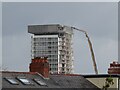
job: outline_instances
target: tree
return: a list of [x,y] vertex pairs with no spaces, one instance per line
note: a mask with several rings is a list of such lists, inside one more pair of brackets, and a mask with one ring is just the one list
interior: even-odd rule
[[110,86],[114,84],[113,78],[111,76],[107,78],[106,79],[105,84],[102,89],[103,90],[107,90]]

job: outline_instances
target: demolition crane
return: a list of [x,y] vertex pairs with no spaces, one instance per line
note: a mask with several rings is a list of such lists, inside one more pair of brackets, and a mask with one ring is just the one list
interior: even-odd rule
[[84,33],[88,41],[89,46],[90,50],[93,63],[95,73],[98,74],[97,65],[95,59],[94,50],[93,52],[92,44],[88,35],[86,31],[84,30],[79,29],[74,27],[70,27],[73,29]]

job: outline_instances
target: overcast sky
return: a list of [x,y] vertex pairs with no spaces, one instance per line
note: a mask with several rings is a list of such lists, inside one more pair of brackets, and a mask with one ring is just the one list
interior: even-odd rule
[[[2,22],[3,26],[2,31],[3,29],[2,35],[3,41],[2,46],[3,44],[3,56],[3,68],[7,68],[8,70],[17,71],[28,71],[29,69],[29,64],[31,60],[31,40],[30,35],[27,31],[27,26],[30,24],[59,24],[71,26],[74,26],[80,29],[83,29],[87,31],[93,44],[93,48],[94,50],[99,73],[107,73],[107,70],[109,66],[109,63],[113,61],[114,60],[118,61],[118,9],[117,2],[115,3],[111,2],[105,3],[106,2],[100,3],[87,2],[81,3],[83,2],[71,3],[43,3],[39,2],[35,3],[12,3],[4,2],[3,5],[2,10],[3,20]],[[83,74],[90,73],[94,73],[94,71],[91,57],[87,41],[83,33],[78,32],[74,31],[73,45],[74,57],[74,72],[77,73]]]
[[[2,3],[0,1],[0,14],[1,12],[0,17],[0,66],[2,66]],[[1,67],[0,69],[1,71]]]

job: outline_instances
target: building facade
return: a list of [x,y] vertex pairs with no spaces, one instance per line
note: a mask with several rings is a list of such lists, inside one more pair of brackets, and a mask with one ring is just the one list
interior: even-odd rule
[[[97,87],[102,89],[103,90],[116,90],[120,90],[120,75],[118,74],[100,74],[98,75],[83,75],[84,79],[85,78],[92,83],[97,86]],[[103,88],[104,86],[108,84],[107,81],[107,79],[110,79],[108,80],[113,79],[113,84],[109,84],[107,89],[104,88],[104,89]]]
[[37,57],[45,56],[49,58],[48,59],[50,67],[50,73],[56,73],[60,74],[61,73],[68,74],[73,73],[73,58],[72,43],[73,31],[71,27],[59,25],[60,24],[55,24],[51,25],[29,25],[28,28],[28,32],[31,33],[31,59],[33,59]]

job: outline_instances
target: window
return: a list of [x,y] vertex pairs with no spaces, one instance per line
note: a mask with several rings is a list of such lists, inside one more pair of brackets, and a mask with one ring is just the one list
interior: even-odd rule
[[39,79],[34,79],[35,82],[40,85],[44,86],[48,85],[46,83]]
[[4,78],[11,84],[16,85],[20,84],[13,78]]
[[34,84],[26,78],[24,77],[17,77],[17,79],[21,82],[26,85],[29,85]]

